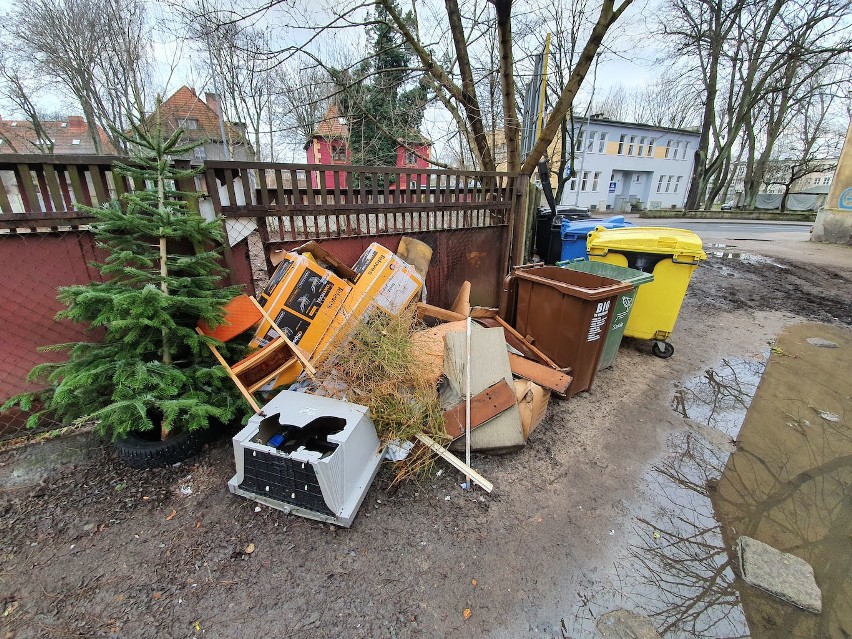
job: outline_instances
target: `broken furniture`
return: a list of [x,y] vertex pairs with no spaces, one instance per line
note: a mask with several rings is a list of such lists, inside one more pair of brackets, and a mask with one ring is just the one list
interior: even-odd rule
[[237,472],[227,484],[231,492],[286,512],[346,527],[350,526],[380,466],[384,451],[366,407],[330,398],[283,390],[263,407],[263,414],[252,416],[246,426],[232,439]]
[[260,413],[261,409],[253,396],[255,392],[280,374],[280,372],[296,363],[300,363],[311,376],[316,372],[301,349],[292,342],[254,298],[243,294],[230,301],[224,308],[225,316],[222,323],[213,328],[202,322],[196,328],[197,334],[226,343],[263,321],[267,323],[277,331],[278,336],[252,352],[238,362],[230,365],[213,343],[207,342],[208,346],[255,412]]
[[[483,328],[474,324],[470,339],[470,388],[472,409],[477,408],[476,413],[472,413],[472,421],[482,408],[495,410],[483,410],[479,424],[471,423],[471,450],[487,452],[505,452],[523,447],[525,443],[522,426],[513,388],[513,380],[503,328]],[[467,348],[466,331],[445,334],[445,348],[444,371],[453,392],[460,401],[464,401],[467,369]],[[510,401],[501,405],[500,381],[503,385]],[[451,450],[456,450],[458,440],[449,446]],[[483,397],[473,400],[482,393],[486,393]],[[449,419],[448,426],[453,422]]]

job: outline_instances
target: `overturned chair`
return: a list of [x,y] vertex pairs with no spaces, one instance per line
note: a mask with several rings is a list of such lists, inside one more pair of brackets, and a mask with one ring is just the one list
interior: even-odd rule
[[257,415],[263,413],[253,394],[277,376],[295,361],[299,361],[309,376],[313,378],[315,370],[305,353],[287,337],[285,333],[253,297],[243,294],[229,302],[225,307],[225,315],[223,323],[213,328],[200,321],[195,331],[200,335],[226,343],[260,323],[264,319],[271,324],[278,336],[266,345],[255,350],[239,361],[230,365],[212,342],[207,341],[208,346],[218,361],[226,370]]

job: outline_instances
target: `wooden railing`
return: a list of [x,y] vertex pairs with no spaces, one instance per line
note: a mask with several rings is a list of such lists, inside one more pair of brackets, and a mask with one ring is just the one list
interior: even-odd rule
[[282,241],[390,234],[508,225],[515,191],[516,175],[493,172],[467,172],[422,168],[366,167],[357,166],[220,162],[211,161],[205,164],[206,185],[215,211],[226,218],[255,217],[265,226],[270,241]]
[[[518,186],[518,175],[505,173],[443,170],[439,169],[207,161],[201,178],[179,185],[180,190],[198,192],[202,212],[226,218],[254,218],[266,241],[287,241],[502,226],[509,224]],[[120,159],[114,156],[0,155],[0,228],[43,227],[84,224],[92,219],[81,207],[97,207],[134,188],[143,188],[112,170],[112,163]]]

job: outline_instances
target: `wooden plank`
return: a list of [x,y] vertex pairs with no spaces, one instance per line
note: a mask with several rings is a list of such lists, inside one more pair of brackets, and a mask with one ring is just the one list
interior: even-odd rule
[[560,371],[509,352],[509,359],[512,371],[514,375],[530,380],[543,387],[552,390],[561,395],[565,395],[573,380],[572,376],[566,374]]
[[518,332],[501,318],[498,316],[493,317],[480,317],[476,318],[477,322],[484,326],[493,328],[499,326],[504,328],[507,343],[528,358],[551,367],[556,370],[561,370],[556,363],[552,360],[539,349],[525,340]]
[[8,199],[6,191],[5,183],[0,180],[0,211],[4,214],[9,215],[13,214],[12,208]]
[[419,432],[416,436],[418,440],[451,464],[454,467],[470,478],[487,492],[491,493],[493,490],[493,484],[487,480],[460,459],[426,435]]
[[89,165],[89,172],[94,189],[96,198],[99,205],[102,205],[109,201],[108,192],[105,186],[103,177],[100,165]]
[[465,320],[466,316],[461,314],[424,303],[418,302],[416,305],[416,313],[418,318],[422,319],[425,317],[432,317],[440,320],[452,322],[455,321]]
[[15,172],[23,202],[25,211],[34,212],[38,212],[42,210],[36,193],[31,173],[28,164],[21,163],[16,166]]
[[[472,430],[517,404],[514,390],[502,379],[471,398],[471,421],[470,426]],[[465,415],[466,407],[465,402],[461,402],[452,408],[444,412],[446,433],[455,439],[465,434]]]
[[[88,192],[88,189],[83,187],[85,175],[81,176],[79,166],[67,166],[75,203],[90,206],[92,205]],[[144,187],[140,190],[144,190]]]

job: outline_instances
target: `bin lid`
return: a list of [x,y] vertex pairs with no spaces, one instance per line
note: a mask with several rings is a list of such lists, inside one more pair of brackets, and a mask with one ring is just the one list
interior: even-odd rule
[[631,222],[625,220],[624,216],[614,216],[607,219],[597,218],[582,219],[574,221],[566,219],[562,219],[561,234],[561,239],[575,239],[586,236],[596,228],[601,227],[608,229],[620,228],[627,226],[633,226]]
[[606,255],[609,251],[666,254],[682,256],[691,262],[707,259],[702,246],[702,239],[690,230],[662,227],[631,227],[616,229],[597,229],[589,233],[587,243],[589,255],[600,256]]
[[580,260],[575,261],[569,261],[557,262],[557,266],[583,272],[590,273],[629,283],[636,287],[642,284],[649,283],[654,280],[654,275],[639,270],[603,262]]
[[517,268],[513,273],[516,278],[540,285],[544,285],[558,290],[562,293],[570,296],[592,301],[616,296],[633,289],[633,284],[596,274],[560,268],[555,266],[526,266]]

